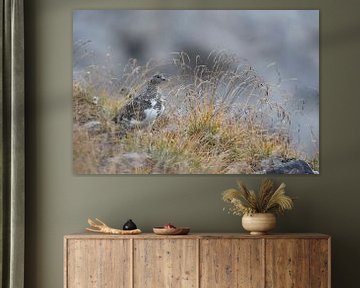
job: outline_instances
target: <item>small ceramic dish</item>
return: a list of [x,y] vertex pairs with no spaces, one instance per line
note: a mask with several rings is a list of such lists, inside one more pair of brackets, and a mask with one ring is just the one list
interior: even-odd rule
[[185,235],[189,233],[190,229],[189,227],[185,227],[169,228],[158,227],[154,227],[153,230],[154,233],[158,235]]

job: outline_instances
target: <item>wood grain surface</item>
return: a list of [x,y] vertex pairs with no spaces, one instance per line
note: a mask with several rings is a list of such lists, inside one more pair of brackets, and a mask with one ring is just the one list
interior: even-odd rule
[[184,287],[193,288],[197,287],[197,253],[197,241],[190,239],[168,239],[134,240],[134,271],[137,271],[134,275],[134,288],[140,288],[167,287]]
[[300,239],[297,240],[291,239],[286,240],[282,239],[277,240],[273,239],[266,239],[266,260],[265,264],[266,268],[266,287],[287,288],[287,287],[300,288],[309,287],[310,254],[309,247],[310,240]]
[[326,286],[331,282],[330,275],[330,245],[330,241],[322,239],[313,239],[310,243],[310,287],[317,288],[326,288],[331,286]]
[[220,239],[244,239],[285,239],[328,239],[331,237],[328,235],[317,233],[302,233],[274,234],[276,233],[261,235],[251,235],[248,233],[190,233],[187,235],[157,235],[153,233],[144,233],[137,235],[114,235],[98,233],[85,232],[83,233],[71,234],[63,236],[66,239],[169,239],[170,236],[172,240],[173,239],[207,239],[211,238]]
[[263,277],[262,272],[264,267],[263,258],[263,254],[262,239],[252,239],[206,239],[201,241],[200,254],[200,287],[227,288],[245,287],[252,288],[258,288],[263,287]]
[[180,236],[169,236],[148,234],[125,236],[83,234],[69,235],[65,236],[64,247],[64,288],[71,288],[178,288],[254,288],[331,288],[331,256],[330,237],[322,234],[276,234],[257,236],[250,236],[246,234],[209,234],[205,233]]
[[91,240],[73,240],[68,242],[67,247],[67,279],[65,279],[65,287],[78,288],[98,288],[102,287],[111,288],[131,288],[131,269],[130,240]]

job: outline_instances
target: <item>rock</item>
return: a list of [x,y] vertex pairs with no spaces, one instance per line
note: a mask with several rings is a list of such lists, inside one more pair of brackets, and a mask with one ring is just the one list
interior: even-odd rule
[[126,153],[121,156],[122,160],[123,160],[129,164],[131,164],[132,167],[137,168],[144,166],[145,162],[150,159],[150,157],[147,153],[143,153],[129,152],[131,153]]
[[129,152],[113,157],[108,160],[109,165],[112,166],[112,170],[116,174],[124,174],[135,173],[139,172],[142,174],[146,174],[147,169],[153,165],[153,162],[151,158],[147,153]]
[[262,161],[261,164],[264,174],[315,174],[310,165],[303,160],[293,159],[286,159],[275,156],[276,157],[271,157]]
[[263,170],[265,170],[271,167],[282,165],[286,160],[280,156],[274,156],[274,155],[261,161],[261,166]]
[[93,120],[93,121],[86,122],[82,127],[86,129],[87,130],[89,131],[87,132],[93,133],[100,132],[102,129],[102,125],[100,121]]

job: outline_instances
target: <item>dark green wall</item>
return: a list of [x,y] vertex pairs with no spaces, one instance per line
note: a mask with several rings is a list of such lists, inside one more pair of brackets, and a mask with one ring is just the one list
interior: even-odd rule
[[[119,226],[131,216],[142,229],[149,231],[152,226],[168,222],[180,225],[190,225],[196,232],[241,232],[240,219],[222,211],[221,191],[234,184],[235,176],[77,176],[72,174],[72,86],[72,9],[132,8],[225,9],[320,9],[321,21],[321,84],[320,139],[321,176],[281,176],[273,178],[278,182],[283,181],[287,183],[289,193],[299,197],[294,211],[280,218],[278,232],[323,232],[333,236],[333,287],[359,287],[360,231],[359,215],[360,187],[360,135],[359,131],[360,115],[359,71],[360,65],[360,23],[358,15],[358,1],[308,0],[181,1],[138,1],[35,0],[26,2],[26,102],[27,106],[26,159],[26,287],[41,288],[63,288],[63,234],[83,231],[88,216],[98,217],[115,226]],[[259,176],[240,176],[251,186],[259,183]]]

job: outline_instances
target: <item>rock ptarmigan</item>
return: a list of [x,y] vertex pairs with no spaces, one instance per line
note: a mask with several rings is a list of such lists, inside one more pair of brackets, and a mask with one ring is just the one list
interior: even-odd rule
[[163,112],[165,108],[164,103],[164,99],[158,87],[161,83],[167,80],[164,76],[160,74],[155,74],[148,82],[146,88],[141,94],[133,98],[131,101],[121,108],[117,115],[111,120],[120,125],[126,130],[131,129],[135,127],[142,127],[147,126],[153,123]]

